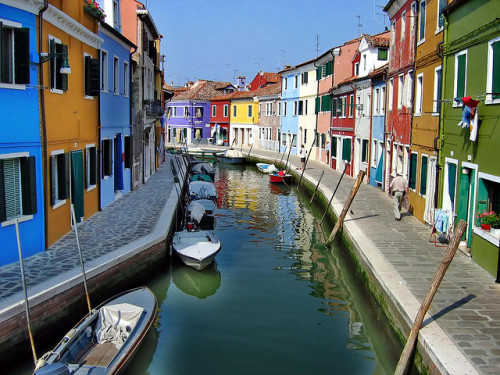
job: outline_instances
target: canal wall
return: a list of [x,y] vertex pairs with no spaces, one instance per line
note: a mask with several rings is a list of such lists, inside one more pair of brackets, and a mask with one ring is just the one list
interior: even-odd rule
[[[174,188],[173,183],[166,187],[162,180],[163,190],[150,192],[146,194],[167,194],[166,201],[158,216],[150,224],[155,226],[149,233],[116,249],[85,263],[85,271],[92,307],[96,306],[116,292],[121,291],[128,287],[136,286],[140,279],[150,275],[156,267],[167,267],[169,240],[175,229],[180,208],[179,193],[183,192],[181,185]],[[45,349],[45,342],[50,341],[53,347],[54,337],[62,337],[68,329],[67,324],[72,321],[71,326],[88,312],[80,266],[66,272],[60,273],[54,272],[55,276],[28,288],[30,314],[34,339],[38,358],[42,355],[40,348]],[[0,363],[10,361],[17,354],[23,357],[30,349],[24,301],[19,293],[0,299]],[[168,174],[163,180],[173,180],[170,171],[164,170],[156,173]],[[100,232],[102,236],[113,235],[106,232],[107,228]],[[51,271],[49,265],[39,272]],[[180,175],[185,181],[185,167]],[[128,207],[123,207],[123,215],[126,215]],[[72,251],[76,251],[76,245],[73,241]],[[180,169],[184,165],[175,163]]]
[[[339,239],[347,250],[355,266],[357,274],[386,317],[395,335],[400,339],[402,349],[406,341],[420,306],[420,302],[413,294],[403,279],[374,244],[367,234],[362,221],[353,220],[352,216],[348,214],[343,224]],[[477,374],[478,372],[439,325],[428,315],[418,338],[413,366],[421,374]],[[338,197],[347,196],[346,191],[350,191],[354,183],[352,178],[344,179],[341,184],[344,188],[342,194],[338,192],[329,205],[330,200],[337,184],[340,174],[334,170],[325,171],[325,175],[320,182],[319,170],[315,171],[314,176],[306,169],[301,182],[301,190],[310,197],[314,194],[316,204],[327,212],[327,217],[332,224],[337,220],[343,208],[345,202],[339,200]],[[290,161],[289,172],[293,174],[296,183],[300,180],[302,171],[298,170],[299,160],[293,156]],[[273,163],[275,159],[266,155],[261,155],[254,153],[249,159],[249,163],[263,162],[268,163]],[[334,179],[326,177],[327,174],[339,174]],[[385,236],[390,239],[389,227]],[[376,216],[377,214],[368,212],[368,216]],[[358,194],[357,199],[363,199]]]

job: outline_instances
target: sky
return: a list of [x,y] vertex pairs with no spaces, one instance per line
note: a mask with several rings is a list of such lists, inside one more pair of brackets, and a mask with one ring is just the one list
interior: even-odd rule
[[188,81],[203,79],[236,83],[236,76],[245,76],[248,84],[260,70],[267,72],[278,72],[286,65],[297,65],[315,58],[332,48],[357,37],[362,33],[375,34],[384,31],[384,27],[389,27],[389,20],[383,9],[389,0],[175,0],[143,0],[153,19],[159,32],[163,37],[161,41],[161,54],[165,55],[164,69],[165,83],[176,86],[182,86]]

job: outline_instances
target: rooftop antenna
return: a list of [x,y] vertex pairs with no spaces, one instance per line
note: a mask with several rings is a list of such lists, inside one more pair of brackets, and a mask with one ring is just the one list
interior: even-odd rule
[[318,58],[319,54],[319,50],[320,51],[319,47],[320,45],[319,39],[319,35],[316,35],[316,53]]
[[361,35],[361,30],[362,26],[361,21],[361,17],[360,15],[356,15],[356,16],[358,19],[358,25],[359,31],[359,35]]
[[[380,15],[383,16],[383,21],[382,25],[383,25],[385,31],[387,30],[386,21],[386,15],[388,15],[384,12],[382,13],[377,13],[374,15],[374,19],[377,23],[381,24],[379,20],[378,22],[376,19],[376,15]],[[386,6],[382,5],[378,5],[378,4],[374,7],[382,8],[382,9]],[[375,25],[374,26],[375,28]]]
[[283,69],[285,62],[285,51],[286,50],[282,49],[280,51],[282,54],[282,59],[279,61],[277,70],[279,71]]
[[257,62],[252,63],[258,65],[259,69],[258,71],[260,72],[261,70],[261,63]]

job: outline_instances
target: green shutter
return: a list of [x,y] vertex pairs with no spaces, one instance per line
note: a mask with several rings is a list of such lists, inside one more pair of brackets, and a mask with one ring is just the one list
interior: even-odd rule
[[420,194],[422,195],[426,195],[427,172],[428,161],[428,157],[423,155],[422,160],[421,170],[420,177]]
[[493,54],[493,58],[492,85],[492,92],[494,93],[493,98],[495,99],[500,98],[500,41],[492,43]]
[[316,97],[315,102],[315,112],[316,114],[320,112],[320,103],[321,99],[320,97]]
[[321,78],[322,67],[320,66],[316,68],[316,80],[320,80]]
[[386,48],[379,48],[378,51],[378,60],[382,61],[386,61],[388,58],[388,49]]
[[29,157],[24,157],[20,158],[21,174],[22,203],[22,211],[23,215],[34,215],[37,211],[36,186],[36,176],[35,159],[34,155]]
[[331,140],[331,156],[332,158],[336,158],[337,156],[337,137],[332,137]]
[[466,54],[464,54],[457,56],[456,64],[457,63],[458,64],[456,82],[457,92],[456,97],[459,98],[463,98],[465,95],[465,91],[466,69]]
[[416,186],[416,174],[417,168],[418,154],[414,153],[412,153],[410,159],[410,168],[409,183],[409,187],[414,190],[415,190]]
[[[4,160],[0,159],[0,222],[2,222],[6,221],[5,193],[4,178],[4,174],[3,161]],[[1,28],[1,23],[0,25],[0,30]]]
[[14,45],[15,77],[15,83],[20,84],[30,84],[30,56],[29,33],[29,28],[14,28]]
[[307,84],[308,82],[308,72],[306,72],[308,71],[304,72],[304,83]]
[[456,172],[457,168],[456,164],[450,163],[448,163],[448,192],[450,199],[452,203],[452,207],[456,206],[455,205],[455,198],[456,178]]
[[[478,182],[477,191],[477,198],[476,215],[483,212],[488,210],[488,190],[484,180],[485,179],[479,178]],[[476,221],[476,224],[479,225],[479,221]]]
[[351,138],[344,138],[343,140],[342,155],[342,159],[346,161],[351,161]]

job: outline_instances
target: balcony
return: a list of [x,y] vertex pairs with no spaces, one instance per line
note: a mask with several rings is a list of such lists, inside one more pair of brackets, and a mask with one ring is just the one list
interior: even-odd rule
[[147,117],[160,118],[164,115],[164,110],[161,105],[161,100],[144,100],[143,103],[143,109],[145,110],[146,114]]

